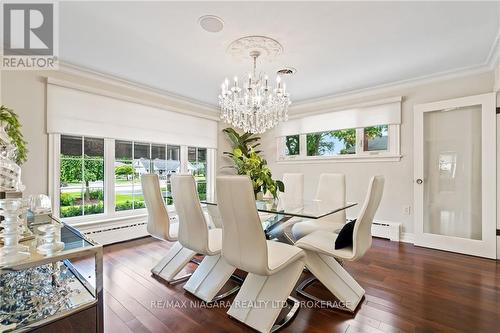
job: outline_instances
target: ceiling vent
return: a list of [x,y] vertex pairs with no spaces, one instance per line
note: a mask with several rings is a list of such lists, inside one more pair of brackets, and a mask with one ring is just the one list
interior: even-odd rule
[[295,68],[291,67],[285,67],[277,71],[277,74],[281,76],[291,75],[295,74],[297,70]]

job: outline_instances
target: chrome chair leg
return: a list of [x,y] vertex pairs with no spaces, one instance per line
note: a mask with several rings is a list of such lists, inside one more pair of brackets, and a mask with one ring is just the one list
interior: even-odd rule
[[233,274],[229,279],[235,281],[239,284],[225,292],[215,296],[212,301],[207,303],[207,304],[211,304],[226,298],[230,296],[239,291],[244,281],[242,278]]
[[192,258],[190,261],[190,262],[199,266],[201,262],[201,261],[196,258]]
[[298,312],[298,311],[300,307],[300,301],[293,297],[289,296],[287,299],[287,303],[291,305],[291,308],[284,318],[277,322],[273,325],[270,332],[272,333],[282,328],[293,319]]
[[188,274],[180,276],[180,277],[175,278],[172,280],[166,282],[170,285],[174,285],[187,281],[192,275],[192,273],[188,273]]

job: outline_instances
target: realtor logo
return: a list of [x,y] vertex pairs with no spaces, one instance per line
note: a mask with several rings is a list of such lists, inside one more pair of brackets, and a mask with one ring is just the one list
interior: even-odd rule
[[56,23],[56,3],[47,2],[41,3],[26,3],[15,2],[11,3],[3,3],[2,7],[3,13],[3,55],[1,64],[1,68],[5,70],[48,69],[57,69],[57,56],[56,52],[57,48]]

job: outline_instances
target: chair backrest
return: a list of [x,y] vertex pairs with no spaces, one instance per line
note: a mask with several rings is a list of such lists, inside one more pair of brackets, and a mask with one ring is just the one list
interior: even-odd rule
[[253,189],[249,176],[219,176],[216,181],[216,185],[219,210],[222,218],[223,232],[222,255],[228,263],[242,270],[260,275],[267,275],[268,267],[268,258],[267,243],[260,219],[257,211]]
[[363,256],[366,251],[371,247],[372,241],[371,229],[374,216],[377,210],[383,194],[384,184],[385,181],[383,176],[375,176],[371,178],[365,200],[354,226],[353,237],[353,256],[352,260],[356,260]]
[[[346,188],[345,175],[336,173],[324,173],[320,175],[320,176],[316,194],[315,199],[332,204],[332,206],[339,206],[337,207],[345,206],[346,202]],[[344,209],[342,211],[329,215],[321,220],[326,220],[330,221],[334,223],[339,223],[346,224],[346,213]]]
[[199,253],[206,254],[208,250],[208,226],[203,213],[200,203],[195,180],[192,175],[183,174],[185,175],[175,175],[171,177],[172,193],[179,222],[178,240],[183,246]]
[[285,187],[285,191],[281,195],[285,202],[287,206],[297,206],[303,204],[304,180],[304,175],[301,173],[283,173],[283,182]]
[[211,221],[216,228],[222,228],[222,220],[220,215],[219,208],[215,205],[207,205],[207,211],[208,215],[211,220]]
[[161,193],[158,175],[154,174],[145,174],[141,176],[142,189],[148,213],[147,230],[150,235],[161,240],[175,241],[170,236],[169,232],[170,222],[169,216]]

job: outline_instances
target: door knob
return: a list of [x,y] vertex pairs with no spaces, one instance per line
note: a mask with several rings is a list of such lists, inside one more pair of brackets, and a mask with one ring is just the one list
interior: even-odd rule
[[422,179],[418,179],[417,178],[416,183],[420,185],[421,183],[422,185],[423,181]]

